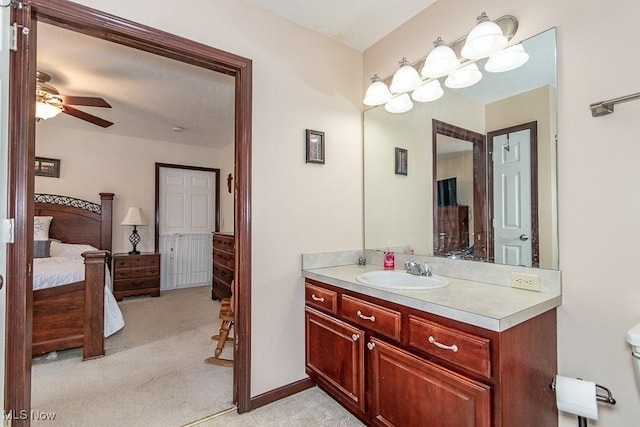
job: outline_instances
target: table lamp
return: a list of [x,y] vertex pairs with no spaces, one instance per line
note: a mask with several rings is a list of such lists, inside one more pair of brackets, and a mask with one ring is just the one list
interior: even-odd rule
[[137,245],[140,241],[140,237],[137,231],[137,226],[146,225],[146,224],[142,218],[142,212],[141,208],[135,207],[129,207],[129,208],[125,217],[121,223],[121,225],[126,226],[133,226],[133,231],[129,238],[129,240],[134,248],[128,253],[133,255],[141,253],[136,249]]

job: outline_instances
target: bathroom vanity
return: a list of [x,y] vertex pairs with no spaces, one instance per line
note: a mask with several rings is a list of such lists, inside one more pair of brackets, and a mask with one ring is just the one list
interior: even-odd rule
[[556,426],[558,421],[554,395],[549,385],[556,372],[556,309],[561,296],[455,279],[446,288],[423,291],[390,291],[360,284],[355,279],[357,274],[381,268],[380,266],[345,266],[302,270],[305,281],[306,373],[326,392],[368,425],[401,426]]

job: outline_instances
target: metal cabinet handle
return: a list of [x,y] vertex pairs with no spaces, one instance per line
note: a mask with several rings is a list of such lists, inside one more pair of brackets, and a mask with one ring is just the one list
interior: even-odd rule
[[323,302],[325,301],[324,297],[318,297],[313,294],[312,293],[311,297],[314,301]]
[[353,334],[352,336],[352,340],[354,341],[358,341],[360,337],[360,335],[358,334]]
[[370,316],[366,316],[361,313],[362,312],[358,310],[357,313],[358,317],[365,320],[371,320],[369,321],[375,322],[375,317],[374,315]]
[[439,348],[447,350],[450,350],[454,352],[458,352],[458,346],[454,344],[450,346],[437,342],[433,336],[429,336],[428,341],[432,344]]
[[529,239],[529,235],[528,237],[527,235],[523,233],[523,234],[520,235],[519,238],[521,241],[527,241]]
[[373,350],[375,347],[375,343],[371,342],[369,342],[368,344],[367,342],[367,347],[369,350]]

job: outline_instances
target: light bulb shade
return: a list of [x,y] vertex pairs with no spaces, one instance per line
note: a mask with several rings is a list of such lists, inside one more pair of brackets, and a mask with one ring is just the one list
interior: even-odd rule
[[142,216],[142,212],[141,208],[135,207],[129,207],[126,215],[120,225],[138,226],[139,225],[147,225],[145,221],[143,220]]
[[484,12],[478,19],[478,23],[471,31],[467,37],[464,45],[461,51],[462,56],[469,59],[478,59],[486,57],[501,50],[507,45],[508,41],[502,32],[500,27],[489,19]]
[[367,89],[363,103],[368,106],[375,106],[384,104],[388,102],[392,97],[392,95],[385,83],[376,75],[373,76],[371,85]]
[[525,64],[529,58],[529,54],[524,49],[521,43],[516,45],[506,48],[490,56],[490,57],[485,65],[485,70],[489,72],[506,72],[517,68]]
[[46,102],[40,101],[36,101],[36,120],[44,120],[55,117],[57,115],[62,111],[62,106],[57,106]]
[[385,104],[385,111],[392,113],[403,113],[408,111],[413,108],[413,103],[407,93],[404,93],[392,99]]
[[444,92],[438,80],[434,80],[424,84],[413,92],[411,96],[412,99],[418,102],[431,102],[437,100],[443,96]]
[[422,77],[433,78],[438,78],[447,75],[458,67],[460,63],[453,49],[444,43],[440,37],[434,42],[435,46],[428,55],[421,71]]
[[400,63],[401,67],[396,72],[393,77],[392,82],[389,89],[390,89],[391,93],[405,93],[414,90],[422,84],[422,81],[416,69],[404,58]]
[[445,81],[445,85],[450,88],[456,89],[463,88],[471,86],[481,80],[482,74],[475,63],[466,66],[455,71],[449,75]]

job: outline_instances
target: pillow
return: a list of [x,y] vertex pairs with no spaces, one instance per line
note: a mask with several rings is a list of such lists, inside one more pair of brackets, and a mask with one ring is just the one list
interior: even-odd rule
[[79,257],[83,252],[96,250],[98,249],[90,245],[82,244],[71,244],[58,242],[54,240],[55,241],[51,241],[50,252],[50,257]]
[[53,218],[52,216],[34,216],[34,241],[45,241],[49,239],[49,232],[50,224]]
[[45,258],[50,257],[50,247],[51,241],[49,240],[38,240],[34,241],[34,253],[33,257],[36,258]]

